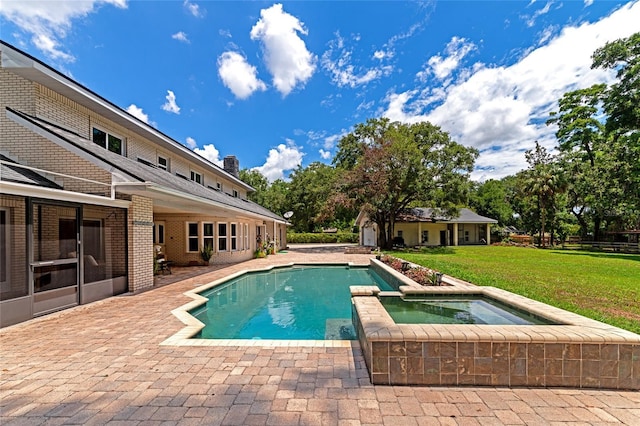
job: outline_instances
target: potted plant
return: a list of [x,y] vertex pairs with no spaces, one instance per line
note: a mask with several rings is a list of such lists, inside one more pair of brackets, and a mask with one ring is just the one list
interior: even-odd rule
[[200,255],[202,259],[207,264],[209,264],[209,262],[213,254],[213,248],[214,247],[206,245],[208,246],[203,246],[203,247],[200,252]]

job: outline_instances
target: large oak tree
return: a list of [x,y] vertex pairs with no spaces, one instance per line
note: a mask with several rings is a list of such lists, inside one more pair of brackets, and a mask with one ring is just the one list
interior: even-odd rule
[[370,120],[355,126],[354,131],[341,139],[334,162],[340,173],[337,189],[327,207],[342,206],[362,209],[379,228],[378,242],[381,247],[389,247],[392,242],[396,218],[402,210],[417,203],[423,206],[437,208],[452,212],[457,206],[465,203],[468,194],[469,176],[478,153],[475,149],[465,147],[451,140],[449,134],[428,122],[405,124],[383,118]]

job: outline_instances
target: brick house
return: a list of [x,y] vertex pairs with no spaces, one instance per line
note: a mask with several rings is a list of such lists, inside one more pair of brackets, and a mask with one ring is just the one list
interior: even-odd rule
[[144,123],[99,95],[7,43],[0,41],[0,326],[6,326],[58,310],[127,292],[136,292],[153,286],[155,260],[158,252],[177,265],[204,264],[199,252],[205,247],[211,248],[213,255],[209,263],[234,263],[252,258],[258,242],[269,241],[278,249],[286,246],[286,219],[246,198],[253,189],[238,178],[239,164],[234,156],[225,157],[222,169],[154,128]]

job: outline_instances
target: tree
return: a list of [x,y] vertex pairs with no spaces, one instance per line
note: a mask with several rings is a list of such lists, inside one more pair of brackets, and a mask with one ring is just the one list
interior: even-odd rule
[[313,232],[318,228],[326,224],[327,217],[320,215],[324,208],[325,204],[333,192],[336,174],[336,170],[331,166],[318,162],[313,162],[305,168],[300,166],[292,172],[289,187],[289,196],[290,209],[294,214],[291,220],[296,231],[301,232]]
[[469,176],[478,153],[474,149],[464,147],[451,140],[448,134],[438,127],[426,122],[408,125],[383,119],[369,119],[366,123],[357,125],[354,131],[341,139],[334,162],[341,171],[338,186],[339,190],[332,198],[329,207],[338,205],[362,209],[378,226],[379,234],[378,238],[380,246],[391,247],[396,218],[399,213],[413,203],[420,201],[431,207],[453,210],[455,206],[467,202]]
[[471,208],[481,215],[497,219],[500,226],[514,225],[513,220],[514,211],[508,200],[507,187],[504,180],[495,180],[491,179],[479,184],[475,184],[470,196],[469,204]]
[[592,68],[615,69],[618,81],[608,87],[603,103],[607,118],[606,124],[607,132],[614,135],[614,139],[631,132],[637,134],[640,130],[640,33],[636,33],[625,39],[621,39],[608,43],[594,52],[593,57]]
[[552,114],[548,124],[557,124],[560,158],[564,169],[573,177],[568,187],[569,201],[568,210],[578,219],[583,237],[587,237],[588,229],[592,222],[594,239],[600,240],[602,223],[616,223],[618,228],[639,226],[637,213],[640,209],[640,32],[629,37],[609,43],[594,52],[592,68],[608,68],[616,71],[617,81],[609,86],[601,84],[567,93],[559,100],[559,111]]
[[269,184],[267,178],[258,171],[254,169],[242,169],[239,173],[240,179],[254,188],[255,191],[249,193],[247,198],[274,212],[282,215],[289,210],[288,201],[289,189],[287,183],[279,179]]
[[610,139],[608,146],[612,170],[610,177],[616,184],[617,193],[621,195],[617,201],[614,212],[619,226],[640,226],[640,139],[640,32],[634,34],[627,38],[614,41],[607,44],[594,52],[592,68],[601,68],[615,70],[617,81],[608,87],[603,97],[603,109],[607,115],[606,122],[606,132]]
[[[534,150],[526,151],[525,156],[530,167],[524,172],[524,189],[536,198],[537,208],[539,212],[540,226],[539,230],[542,247],[545,247],[545,230],[549,215],[552,222],[555,220],[556,195],[563,190],[562,172],[554,161],[554,158],[536,141]],[[553,237],[552,232],[551,244]]]
[[248,194],[247,198],[252,201],[264,206],[265,196],[269,185],[267,178],[258,171],[254,169],[242,169],[239,173],[239,178],[244,182],[253,187],[255,191]]

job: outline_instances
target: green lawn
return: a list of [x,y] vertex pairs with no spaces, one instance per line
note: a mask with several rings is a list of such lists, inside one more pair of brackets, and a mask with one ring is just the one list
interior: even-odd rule
[[564,250],[549,250],[515,247],[491,246],[467,246],[441,248],[416,252],[390,252],[390,254],[478,285],[494,286],[640,334],[640,255],[604,253]]

